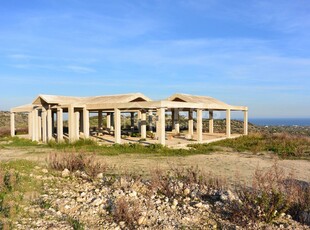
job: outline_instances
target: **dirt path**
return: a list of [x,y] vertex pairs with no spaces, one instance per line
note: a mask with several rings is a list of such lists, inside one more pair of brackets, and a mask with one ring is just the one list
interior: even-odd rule
[[[197,166],[202,170],[233,180],[237,179],[249,181],[254,172],[258,167],[264,169],[272,166],[276,161],[273,155],[268,154],[260,155],[246,154],[230,152],[219,152],[208,155],[194,155],[182,157],[178,156],[169,157],[161,156],[154,156],[138,154],[124,154],[116,156],[96,156],[110,165],[115,166],[115,170],[122,173],[129,172],[148,174],[150,170],[159,167],[165,169],[177,166],[195,167]],[[0,161],[7,161],[17,159],[25,159],[39,162],[41,164],[46,164],[47,154],[56,150],[43,148],[28,147],[26,148],[10,148],[0,149]],[[295,178],[304,181],[310,182],[310,162],[305,160],[277,160],[279,166],[282,167],[287,174],[293,172]]]

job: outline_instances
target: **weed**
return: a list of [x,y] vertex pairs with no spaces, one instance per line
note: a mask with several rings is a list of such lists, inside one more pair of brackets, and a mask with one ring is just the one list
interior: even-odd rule
[[127,201],[125,197],[121,197],[116,200],[116,201],[112,210],[112,216],[115,222],[117,222],[124,221],[129,229],[134,229],[140,216],[141,212],[141,208],[139,203],[138,200],[128,200]]
[[70,217],[67,217],[67,222],[71,225],[74,230],[84,230],[84,226],[78,219]]
[[72,172],[75,171],[79,170],[80,171],[84,171],[89,177],[94,178],[98,175],[96,174],[102,173],[107,171],[108,167],[107,165],[101,162],[95,160],[94,155],[88,155],[80,153],[51,153],[48,158],[48,163],[49,165],[52,169],[61,170],[67,169]]

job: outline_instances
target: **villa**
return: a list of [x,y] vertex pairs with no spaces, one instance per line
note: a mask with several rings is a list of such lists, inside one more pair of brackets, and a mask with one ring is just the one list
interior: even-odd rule
[[[199,96],[184,94],[175,94],[164,100],[154,101],[140,93],[87,97],[79,97],[48,95],[40,95],[30,104],[17,107],[11,109],[11,136],[15,136],[15,113],[28,113],[28,137],[34,141],[47,142],[53,140],[60,142],[66,140],[73,142],[81,138],[95,138],[103,142],[112,143],[124,143],[134,141],[138,141],[145,143],[159,143],[163,145],[171,145],[191,143],[204,143],[211,140],[234,137],[231,131],[231,111],[239,111],[243,112],[244,119],[243,134],[248,135],[248,108],[245,106],[233,106],[208,96]],[[226,111],[226,133],[222,134],[214,133],[214,111]],[[122,128],[122,118],[125,113],[130,115],[131,129],[137,131],[139,138],[131,138],[122,134],[125,132]],[[180,122],[179,124],[180,113],[186,114],[187,120],[187,125],[184,137],[180,133]],[[209,128],[207,133],[203,133],[203,113],[208,111]],[[98,124],[96,129],[90,128],[90,116],[95,113],[98,118]],[[171,131],[167,131],[166,114],[171,114],[172,122]],[[148,137],[147,133],[153,133],[152,138]],[[103,127],[103,116],[105,116],[105,125]],[[64,127],[65,120],[68,127]],[[173,140],[176,136],[180,139]],[[98,133],[103,133],[103,135],[98,135]]]

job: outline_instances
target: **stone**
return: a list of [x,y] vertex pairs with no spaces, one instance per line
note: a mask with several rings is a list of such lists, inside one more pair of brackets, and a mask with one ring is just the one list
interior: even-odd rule
[[103,173],[99,173],[98,175],[97,173],[97,178],[100,179],[102,179],[104,177]]
[[172,203],[173,206],[177,206],[178,204],[178,202],[175,198]]
[[145,216],[140,216],[137,223],[139,224],[137,225],[143,225],[144,224],[146,219]]
[[44,168],[43,170],[42,168],[42,172],[45,174],[48,173],[48,170]]
[[190,194],[190,190],[191,189],[187,188],[185,190],[184,188],[183,194],[186,196]]
[[135,191],[131,191],[129,194],[130,197],[137,197],[137,192]]
[[67,168],[63,170],[62,173],[62,177],[69,177],[70,176],[70,172]]
[[91,203],[95,206],[100,206],[98,205],[102,204],[102,199],[98,198],[96,199]]

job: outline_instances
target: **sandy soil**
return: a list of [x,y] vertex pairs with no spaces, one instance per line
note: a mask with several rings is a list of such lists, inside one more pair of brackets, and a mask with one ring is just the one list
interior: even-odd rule
[[[132,172],[144,174],[148,174],[153,169],[157,167],[165,169],[178,166],[193,167],[198,166],[201,170],[225,177],[231,181],[236,180],[240,180],[249,182],[254,172],[257,168],[264,169],[270,167],[276,162],[287,174],[292,173],[296,179],[310,182],[310,162],[305,160],[278,160],[272,155],[267,153],[258,155],[247,153],[223,152],[210,153],[210,155],[194,155],[182,157],[180,156],[167,157],[163,156],[154,156],[138,154],[124,154],[116,156],[96,156],[100,159],[115,167],[115,170],[122,173],[130,173]],[[28,147],[26,148],[8,148],[0,149],[0,161],[7,161],[17,159],[24,159],[36,161],[43,165],[46,164],[46,160],[49,153],[56,150],[42,148]]]

